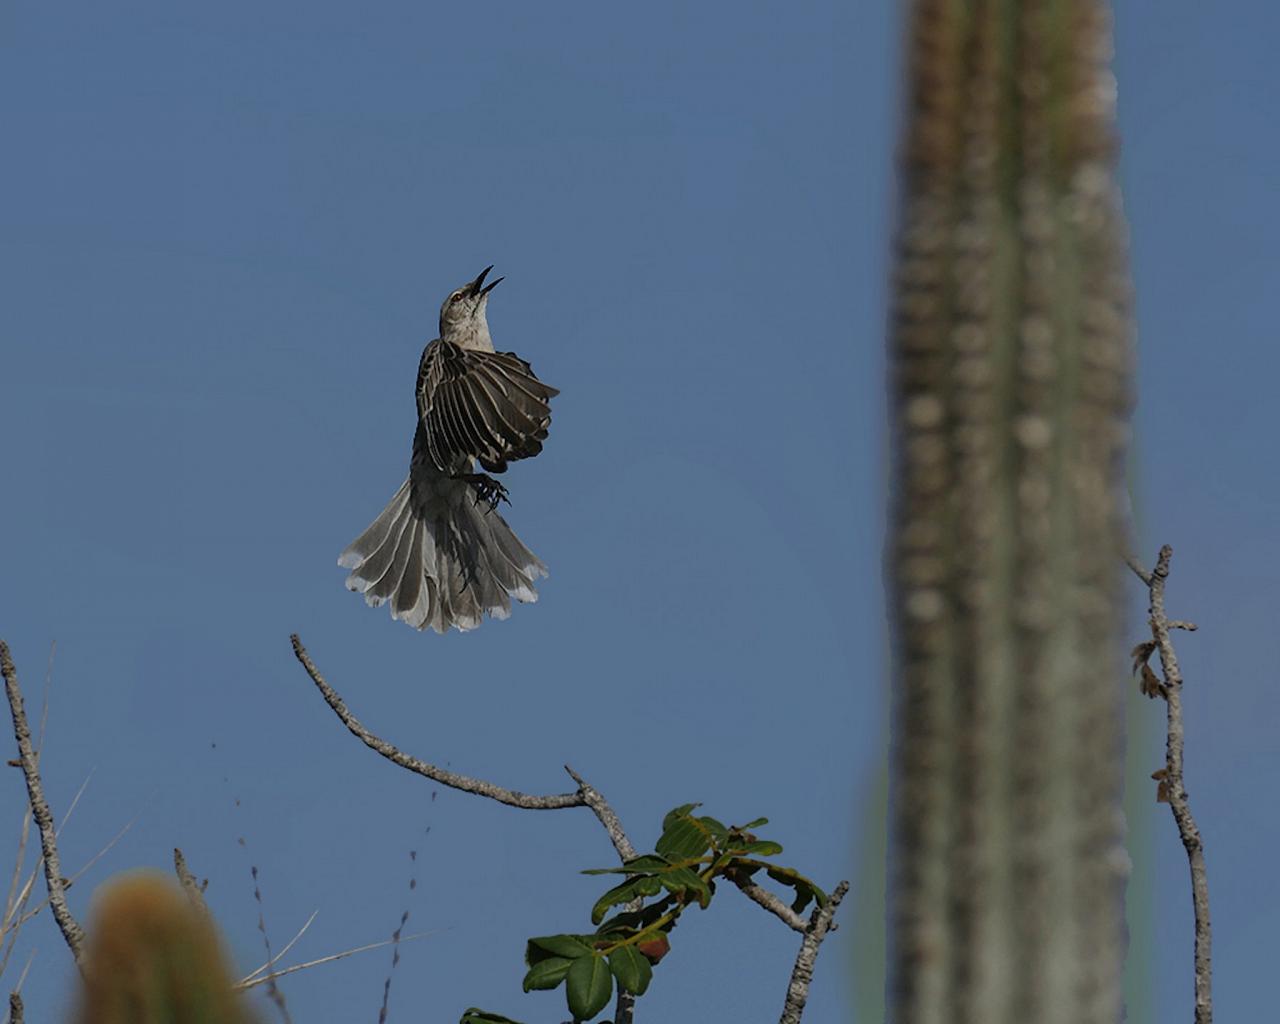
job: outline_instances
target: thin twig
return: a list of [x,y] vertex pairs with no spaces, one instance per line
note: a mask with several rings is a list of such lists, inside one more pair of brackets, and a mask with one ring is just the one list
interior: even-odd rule
[[1170,634],[1173,628],[1195,629],[1194,624],[1168,618],[1165,606],[1165,590],[1173,550],[1168,544],[1160,549],[1154,571],[1146,574],[1135,560],[1129,560],[1130,567],[1148,587],[1150,598],[1150,625],[1160,660],[1164,685],[1159,691],[1166,701],[1167,717],[1166,763],[1162,783],[1189,862],[1195,922],[1194,959],[1195,1024],[1212,1024],[1211,927],[1207,872],[1201,835],[1192,815],[1184,782],[1184,750],[1185,738],[1181,697],[1183,680]]
[[600,793],[569,766],[565,765],[565,770],[578,785],[579,789],[576,795],[580,798],[580,802],[590,808],[605,829],[620,859],[625,862],[636,857],[637,853],[624,831],[617,815]]
[[821,945],[832,926],[832,919],[850,885],[847,881],[841,881],[830,895],[825,905],[814,909],[792,971],[780,1024],[799,1024],[808,998],[817,956]]
[[15,667],[7,644],[0,640],[0,672],[3,676],[33,815],[40,833],[47,887],[54,917],[77,964],[81,961],[84,938],[83,930],[69,910],[56,842],[53,817],[44,794]]
[[1141,564],[1135,556],[1131,554],[1124,555],[1127,565],[1144,584],[1150,587],[1152,580],[1151,575]]
[[[777,917],[791,928],[800,933],[807,933],[810,922],[802,915],[793,910],[786,902],[751,880],[750,876],[734,872],[727,876],[741,892],[754,902]],[[837,926],[831,925],[832,931]]]
[[12,990],[20,993],[32,966],[37,952],[37,948],[32,948],[15,985]]
[[203,895],[203,888],[190,870],[183,853],[180,848],[175,847],[173,852],[175,872],[190,902],[204,915],[208,915],[208,908]]
[[508,805],[526,809],[549,810],[587,805],[581,792],[542,796],[529,795],[480,780],[445,770],[402,752],[392,744],[374,735],[350,712],[343,700],[325,680],[312,661],[298,636],[294,634],[291,638],[294,653],[328,704],[351,733],[376,752],[399,766],[457,790],[487,797]]
[[10,991],[8,1024],[23,1024],[25,1009],[20,993],[29,971],[35,955],[34,948],[30,954],[17,982]]

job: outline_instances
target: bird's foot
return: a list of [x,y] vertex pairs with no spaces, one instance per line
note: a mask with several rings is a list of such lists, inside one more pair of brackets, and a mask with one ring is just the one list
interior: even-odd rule
[[507,490],[505,486],[487,474],[481,473],[463,474],[460,478],[470,485],[475,491],[477,504],[486,503],[491,513],[502,502],[510,503]]

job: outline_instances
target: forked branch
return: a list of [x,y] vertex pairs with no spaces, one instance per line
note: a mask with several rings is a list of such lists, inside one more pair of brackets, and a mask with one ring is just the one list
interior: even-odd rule
[[1131,556],[1127,560],[1130,567],[1149,590],[1152,643],[1140,645],[1134,656],[1146,674],[1146,658],[1158,652],[1162,673],[1161,685],[1143,688],[1151,697],[1160,696],[1166,701],[1167,717],[1166,765],[1156,776],[1159,780],[1158,799],[1169,804],[1189,861],[1195,922],[1194,957],[1195,1024],[1212,1024],[1211,962],[1211,928],[1207,871],[1201,835],[1192,814],[1184,782],[1184,750],[1185,738],[1181,697],[1183,681],[1171,635],[1173,629],[1195,630],[1194,623],[1168,619],[1165,604],[1165,591],[1173,550],[1168,544],[1160,549],[1154,571],[1148,572]]
[[780,1024],[799,1024],[808,996],[818,953],[822,943],[831,929],[833,917],[848,889],[849,883],[843,880],[835,888],[824,906],[814,909],[792,971]]

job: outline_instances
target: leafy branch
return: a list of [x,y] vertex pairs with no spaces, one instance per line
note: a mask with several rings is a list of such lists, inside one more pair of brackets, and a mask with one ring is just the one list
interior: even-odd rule
[[[760,839],[749,830],[768,823],[763,817],[741,826],[727,826],[713,817],[694,815],[698,804],[688,803],[674,809],[664,817],[661,834],[652,853],[631,858],[618,867],[587,869],[585,875],[626,875],[625,879],[605,892],[591,908],[590,919],[596,930],[590,933],[564,933],[529,938],[526,949],[524,991],[551,990],[564,984],[568,1008],[575,1021],[589,1021],[602,1011],[612,997],[615,981],[619,991],[638,997],[647,992],[654,968],[670,950],[669,934],[690,905],[706,909],[712,901],[719,877],[737,883],[763,870],[773,880],[794,890],[791,912],[798,914],[812,903],[822,911],[832,902],[818,886],[795,870],[759,858],[776,856],[784,850],[779,843]],[[510,1019],[473,1008],[462,1017],[462,1024],[502,1024]],[[612,908],[625,904],[627,908],[609,917]]]
[[[556,989],[564,983],[568,1006],[576,1021],[589,1021],[601,1012],[617,988],[614,1024],[632,1024],[634,999],[648,990],[654,966],[670,951],[669,934],[685,910],[694,903],[705,910],[715,895],[717,879],[725,880],[804,937],[791,975],[781,1019],[784,1024],[798,1024],[806,1001],[818,949],[833,925],[832,918],[849,885],[843,880],[829,896],[799,871],[765,860],[782,852],[781,844],[756,837],[750,830],[768,823],[764,817],[732,828],[711,817],[693,814],[699,804],[683,804],[666,815],[653,853],[638,855],[614,810],[599,791],[566,766],[578,789],[570,794],[531,795],[444,769],[404,752],[363,725],[320,671],[296,634],[291,637],[293,652],[329,707],[356,738],[394,765],[454,789],[522,809],[545,810],[586,807],[596,816],[623,864],[617,867],[590,869],[585,873],[626,876],[597,900],[590,914],[594,933],[543,935],[526,941],[524,991]],[[519,1024],[510,1018],[474,1007],[463,1012],[461,1024]],[[790,905],[753,880],[760,873],[794,892]],[[800,914],[811,903],[815,908],[807,922]],[[625,909],[608,916],[619,905]]]

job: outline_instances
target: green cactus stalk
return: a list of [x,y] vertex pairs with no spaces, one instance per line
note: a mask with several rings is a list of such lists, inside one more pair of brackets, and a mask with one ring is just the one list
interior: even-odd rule
[[215,929],[207,914],[193,905],[175,884],[159,874],[145,873],[109,883],[99,895],[90,930],[84,966],[84,991],[77,1024],[249,1024],[252,1018],[242,1004]]
[[1120,573],[1126,514],[1123,474],[1130,392],[1130,337],[1124,227],[1115,185],[1109,11],[1097,0],[916,0],[909,15],[907,124],[901,157],[904,192],[897,260],[891,364],[896,453],[891,559],[896,640],[890,983],[891,1018],[898,1024],[1111,1023],[1121,1020],[1124,940],[1123,760],[1120,640],[1124,620]]

